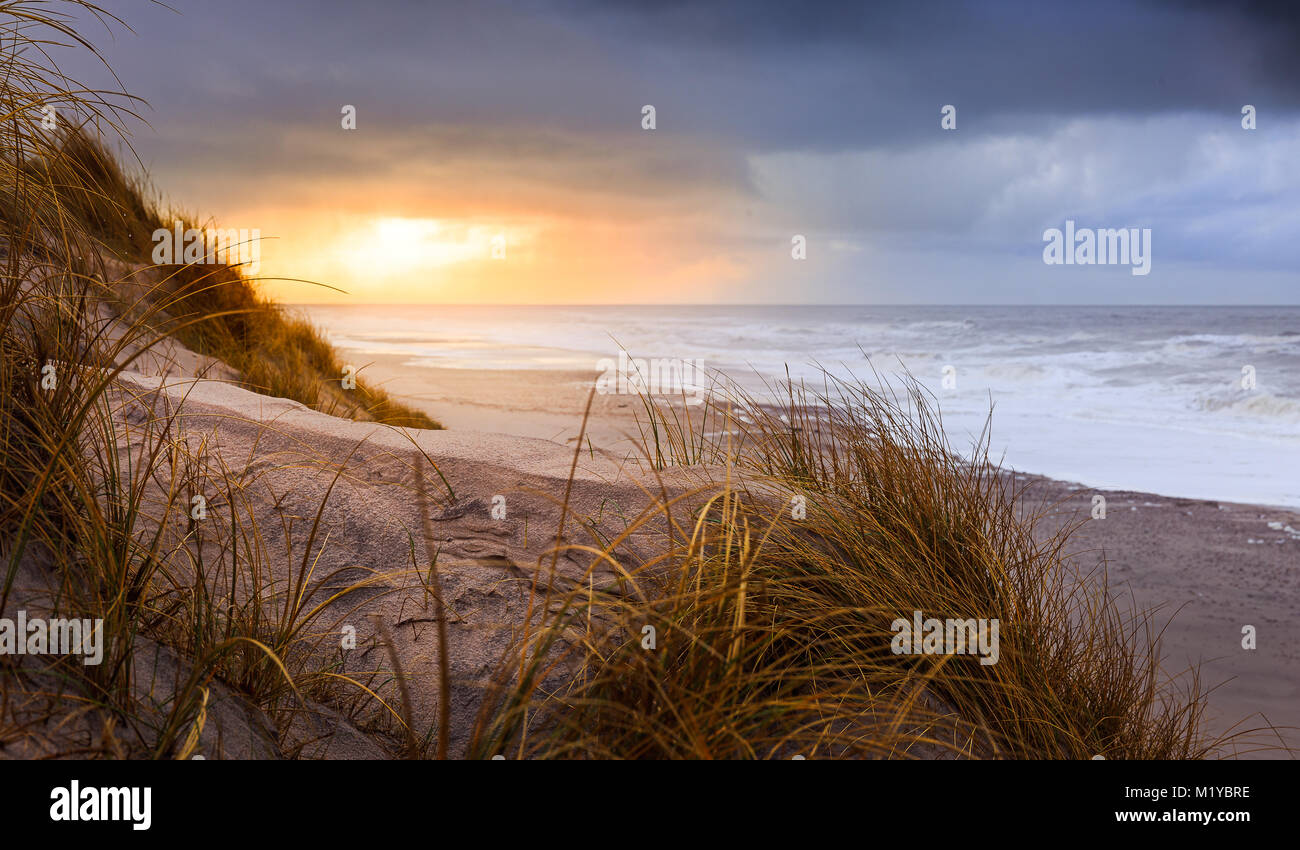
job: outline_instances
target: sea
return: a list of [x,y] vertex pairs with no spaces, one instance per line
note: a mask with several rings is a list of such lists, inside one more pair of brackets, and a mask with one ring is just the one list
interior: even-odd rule
[[577,369],[595,372],[601,359],[616,358],[621,348],[634,358],[673,358],[703,365],[754,391],[788,375],[821,387],[824,371],[877,386],[908,374],[934,393],[952,448],[967,453],[991,416],[989,453],[1007,467],[1103,489],[1133,490],[1182,497],[1300,508],[1300,307],[892,306],[584,306],[300,305],[336,346],[345,351],[399,355],[408,366],[510,370]]

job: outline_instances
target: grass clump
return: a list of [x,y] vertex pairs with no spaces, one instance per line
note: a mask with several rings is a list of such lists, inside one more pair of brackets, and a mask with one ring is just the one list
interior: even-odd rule
[[[554,573],[542,575],[534,589],[544,622],[526,630],[503,662],[478,727],[477,756],[603,758],[1093,758],[1196,759],[1219,751],[1200,727],[1206,699],[1196,680],[1171,680],[1160,674],[1158,639],[1150,614],[1122,608],[1100,573],[1082,573],[1064,556],[1072,527],[1040,540],[1034,531],[1041,514],[1028,506],[1014,479],[989,462],[984,439],[968,461],[951,452],[931,402],[915,384],[901,395],[837,381],[821,394],[786,386],[783,405],[764,404],[741,392],[728,393],[695,418],[696,434],[683,434],[687,419],[648,400],[660,440],[645,452],[649,460],[713,463],[708,479],[688,494],[666,495],[617,540],[599,541],[586,576],[567,585]],[[915,610],[927,617],[1000,621],[997,663],[982,664],[976,655],[894,653],[895,620],[911,620]],[[628,535],[656,529],[666,541],[656,556],[637,564],[619,562],[616,551]],[[707,422],[726,426],[706,434]]]
[[308,320],[259,295],[245,277],[234,267],[221,265],[182,265],[157,267],[170,304],[169,321],[160,326],[196,352],[217,358],[239,372],[246,384],[259,393],[295,400],[323,412],[340,417],[424,429],[437,429],[443,427],[424,412],[401,403],[381,388],[354,375],[355,389],[344,389],[345,366],[332,346]]
[[400,402],[380,387],[357,376],[354,388],[344,389],[345,369],[337,353],[311,322],[260,294],[253,280],[236,264],[212,262],[161,265],[153,263],[153,232],[173,228],[176,221],[182,222],[182,231],[195,228],[192,216],[162,212],[158,202],[147,199],[144,181],[125,174],[117,160],[83,124],[70,124],[49,138],[49,149],[24,161],[28,180],[42,180],[68,230],[80,234],[78,249],[67,253],[80,273],[116,282],[102,293],[115,310],[132,315],[132,322],[148,311],[156,333],[172,335],[195,352],[218,359],[236,371],[248,387],[260,393],[292,399],[320,411],[345,418],[427,429],[442,427],[426,413]]

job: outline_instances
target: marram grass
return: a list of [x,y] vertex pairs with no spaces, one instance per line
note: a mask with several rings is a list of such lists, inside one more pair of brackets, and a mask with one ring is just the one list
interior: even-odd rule
[[[773,408],[733,390],[695,416],[696,434],[683,434],[686,418],[649,399],[662,446],[685,447],[691,461],[714,461],[698,491],[661,502],[623,534],[661,527],[664,544],[658,556],[641,564],[617,564],[618,539],[603,544],[586,578],[564,588],[553,575],[538,577],[544,623],[524,633],[499,672],[496,688],[480,719],[474,754],[482,757],[679,758],[1205,758],[1227,741],[1209,740],[1200,727],[1206,699],[1194,675],[1179,682],[1162,677],[1152,615],[1125,609],[1098,573],[1081,574],[1064,556],[1069,527],[1041,541],[1033,534],[1038,515],[1027,508],[1013,480],[978,451],[967,461],[950,451],[929,399],[913,384],[902,397],[828,379],[823,393],[787,386],[788,404]],[[919,610],[927,616],[1000,620],[1000,651],[996,664],[981,664],[975,655],[894,654],[892,623]]]

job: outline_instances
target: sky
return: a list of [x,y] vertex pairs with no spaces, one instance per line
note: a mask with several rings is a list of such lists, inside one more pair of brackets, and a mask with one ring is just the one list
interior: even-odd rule
[[[65,72],[95,88],[121,89],[142,99],[129,142],[162,201],[206,222],[260,231],[262,285],[272,296],[295,302],[573,303],[1300,304],[1300,12],[1263,2],[974,2],[780,3],[704,0],[475,2],[211,2],[122,0],[103,5],[124,23],[81,23],[113,73],[74,50],[54,53]],[[1126,265],[1050,265],[1044,262],[1045,231],[1068,221],[1090,229],[1149,228],[1150,273],[1136,276]],[[955,128],[945,130],[943,107],[954,106]],[[343,128],[346,106],[355,107],[355,129]],[[1254,130],[1242,127],[1246,105],[1254,107]],[[645,106],[654,106],[654,129],[645,127]],[[276,278],[312,280],[346,292]]]

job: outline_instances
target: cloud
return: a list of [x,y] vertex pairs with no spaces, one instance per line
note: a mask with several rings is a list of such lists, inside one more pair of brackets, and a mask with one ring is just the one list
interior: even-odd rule
[[[179,3],[180,15],[144,0],[120,12],[137,33],[96,40],[128,89],[151,100],[150,122],[134,139],[157,184],[185,207],[218,216],[273,216],[262,230],[289,234],[296,216],[394,216],[532,227],[548,280],[564,277],[563,263],[584,263],[581,292],[637,300],[601,278],[649,287],[661,278],[730,300],[942,299],[974,293],[1009,300],[1042,298],[1041,232],[1065,220],[1153,228],[1155,261],[1148,299],[1213,300],[1225,269],[1257,277],[1240,292],[1287,302],[1300,296],[1278,273],[1300,261],[1300,60],[1297,15],[1273,4],[1101,0],[1092,3],[982,2],[775,3],[744,0],[662,0],[613,4],[582,0],[450,0],[438,3]],[[93,85],[115,85],[95,63],[77,60],[67,70]],[[811,248],[806,265],[790,266],[790,234],[807,233]],[[358,130],[342,132],[338,112],[345,103],[358,107]],[[1259,109],[1259,130],[1242,131],[1239,110],[1247,102]],[[1124,301],[1129,293],[1103,275],[1093,290]],[[940,106],[958,108],[958,130],[940,130]],[[658,130],[640,130],[640,109],[656,105]],[[1188,285],[1166,289],[1161,273],[1183,268]],[[600,242],[600,261],[588,260],[583,240]]]
[[1038,255],[1042,230],[1070,218],[1093,227],[1152,227],[1165,261],[1207,261],[1263,268],[1293,267],[1300,259],[1299,171],[1291,165],[1300,159],[1300,119],[1275,123],[1267,132],[1242,130],[1237,122],[1217,116],[1186,114],[1145,118],[1119,117],[1076,119],[1043,133],[977,137],[963,143],[941,137],[928,144],[900,150],[890,148],[831,154],[802,153],[758,154],[750,158],[754,181],[767,206],[779,211],[787,228],[820,231],[862,241],[890,240],[933,250]]

